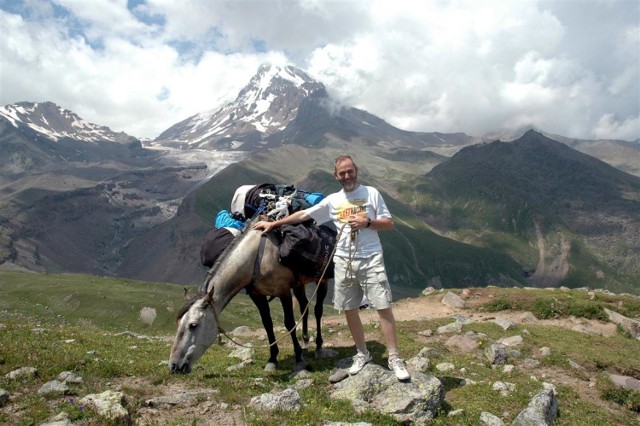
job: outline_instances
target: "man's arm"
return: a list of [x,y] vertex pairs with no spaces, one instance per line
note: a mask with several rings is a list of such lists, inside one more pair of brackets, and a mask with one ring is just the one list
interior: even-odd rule
[[268,232],[272,229],[279,227],[286,224],[292,225],[307,221],[311,218],[308,213],[304,210],[300,210],[282,219],[272,222],[268,221],[258,221],[253,225],[253,229],[260,229],[264,230],[263,234]]

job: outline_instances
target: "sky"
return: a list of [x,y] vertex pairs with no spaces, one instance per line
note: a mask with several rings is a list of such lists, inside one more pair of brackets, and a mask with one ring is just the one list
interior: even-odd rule
[[330,95],[342,104],[366,110],[400,129],[427,132],[461,132],[480,137],[531,128],[572,138],[637,140],[640,136],[640,0],[623,0],[189,0],[0,0],[0,104],[51,101],[78,114],[84,119],[142,139],[154,138],[172,125],[198,113],[216,109],[235,98],[263,63],[297,66],[325,85]]

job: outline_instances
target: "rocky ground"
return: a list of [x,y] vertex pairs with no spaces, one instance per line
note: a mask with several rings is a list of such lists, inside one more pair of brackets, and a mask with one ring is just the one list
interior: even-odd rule
[[[110,384],[112,389],[123,388],[141,395],[149,394],[149,399],[145,407],[139,408],[136,412],[136,424],[171,424],[174,418],[198,418],[198,424],[207,425],[220,424],[227,425],[242,425],[247,423],[244,409],[240,407],[233,407],[219,402],[215,402],[216,398],[209,398],[212,389],[183,389],[180,384],[158,385],[149,383],[143,378],[123,378],[115,380]],[[532,323],[565,327],[579,332],[605,336],[611,336],[618,332],[616,324],[579,318],[565,318],[549,320],[538,320],[529,312],[515,311],[483,312],[477,308],[491,301],[494,296],[489,289],[463,290],[464,308],[443,301],[443,293],[438,293],[427,296],[400,300],[394,304],[394,311],[398,327],[402,327],[402,322],[414,320],[431,320],[461,316],[479,322],[502,320],[515,324]],[[589,380],[581,380],[558,369],[546,367],[536,367],[536,375],[546,382],[573,387],[580,394],[607,410],[615,411],[624,409],[610,402],[601,400],[597,391]],[[353,343],[348,332],[328,332],[324,334],[326,348],[351,346]],[[329,330],[333,327],[346,325],[343,314],[323,317],[323,326]],[[364,323],[377,323],[378,317],[374,310],[361,310],[361,317]],[[451,334],[432,333],[427,338],[431,344],[451,338]],[[243,334],[263,335],[264,330],[245,330]],[[372,340],[379,336],[370,336]],[[298,380],[299,384],[305,380]]]

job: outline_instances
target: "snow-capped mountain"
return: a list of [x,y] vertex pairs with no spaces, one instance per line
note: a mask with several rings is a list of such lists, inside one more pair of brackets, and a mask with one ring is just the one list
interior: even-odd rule
[[53,141],[65,139],[95,143],[100,142],[129,143],[138,140],[122,132],[115,132],[107,127],[88,122],[74,113],[51,102],[34,103],[28,102],[20,102],[15,104],[6,105],[0,108],[0,116],[8,120],[15,129],[23,129],[27,128]]
[[268,136],[284,130],[297,115],[301,103],[313,95],[326,96],[325,88],[323,84],[314,80],[301,70],[292,66],[276,66],[265,64],[259,68],[257,73],[239,93],[236,99],[221,108],[200,113],[174,125],[162,133],[155,140],[156,144],[168,146],[179,146],[183,148],[211,148],[221,150],[252,150],[267,143]]
[[161,147],[171,147],[183,149],[207,149],[221,151],[229,150],[249,152],[288,144],[321,147],[332,134],[343,140],[359,140],[374,144],[382,144],[388,147],[408,147],[420,149],[425,148],[468,145],[474,139],[461,133],[451,134],[410,132],[399,129],[366,111],[340,104],[329,97],[323,83],[313,79],[303,71],[293,66],[278,66],[263,63],[257,73],[239,93],[236,99],[220,108],[197,114],[172,126],[157,137],[150,145]]

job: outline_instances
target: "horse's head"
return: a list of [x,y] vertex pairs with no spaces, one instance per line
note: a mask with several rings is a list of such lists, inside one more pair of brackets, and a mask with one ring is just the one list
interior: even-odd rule
[[178,315],[178,327],[176,335],[171,351],[169,362],[169,368],[171,372],[178,373],[190,373],[193,364],[199,360],[207,349],[218,339],[218,326],[215,315],[211,297],[211,293],[207,294],[200,294],[187,302]]

